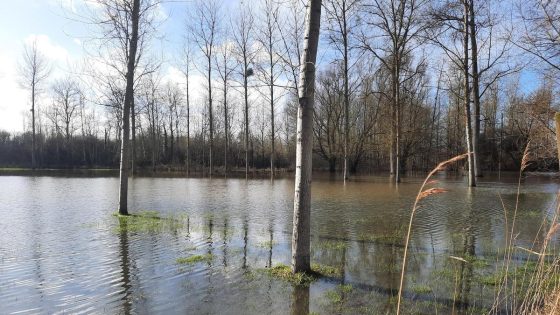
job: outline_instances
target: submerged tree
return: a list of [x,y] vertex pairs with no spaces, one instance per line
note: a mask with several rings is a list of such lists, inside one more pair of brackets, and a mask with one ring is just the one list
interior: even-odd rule
[[37,46],[37,40],[35,40],[29,45],[24,46],[23,59],[19,69],[21,80],[20,84],[24,88],[30,90],[31,102],[31,123],[32,133],[31,156],[31,161],[32,169],[36,169],[36,99],[40,91],[41,84],[47,79],[50,73],[50,67],[47,60],[39,50]]
[[245,154],[245,171],[246,179],[248,179],[249,167],[249,138],[250,132],[249,123],[249,101],[248,78],[254,74],[254,70],[250,67],[256,53],[254,46],[254,27],[255,22],[251,8],[247,5],[242,4],[235,22],[231,24],[234,28],[233,37],[235,45],[235,49],[238,60],[241,66],[240,73],[243,84],[244,108],[244,132]]
[[335,48],[342,57],[342,69],[344,84],[344,89],[343,93],[344,99],[344,158],[343,173],[344,183],[348,179],[349,157],[350,117],[350,95],[351,93],[349,85],[350,76],[349,72],[350,68],[350,55],[352,47],[351,43],[352,35],[351,30],[357,28],[357,9],[361,0],[328,0],[325,4],[325,11],[329,25],[328,29],[329,33],[329,41]]
[[217,34],[219,30],[220,12],[220,6],[218,2],[214,0],[198,0],[195,7],[193,11],[193,24],[188,27],[191,33],[194,41],[198,47],[204,58],[205,64],[200,70],[207,79],[208,105],[209,143],[209,173],[211,178],[213,171],[214,125],[213,107],[212,74]]
[[313,132],[313,110],[315,87],[316,59],[319,39],[321,16],[321,0],[308,0],[303,52],[299,83],[299,101],[297,121],[297,140],[294,209],[292,247],[292,272],[310,272],[310,218],[312,162]]
[[[395,181],[400,183],[401,169],[401,157],[402,123],[402,101],[401,96],[403,83],[415,73],[405,75],[407,68],[411,64],[413,50],[419,46],[414,42],[419,40],[420,36],[426,25],[423,20],[422,10],[428,0],[392,0],[386,1],[374,0],[371,6],[365,6],[367,15],[366,23],[381,34],[364,32],[362,36],[362,47],[375,56],[390,73],[392,110],[391,147],[390,155],[391,173],[395,175]],[[377,43],[379,37],[383,40]]]

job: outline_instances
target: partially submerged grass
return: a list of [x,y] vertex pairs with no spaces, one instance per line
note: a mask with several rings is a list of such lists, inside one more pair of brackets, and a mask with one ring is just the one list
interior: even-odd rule
[[183,217],[161,217],[157,211],[141,211],[141,212],[124,216],[117,213],[113,214],[119,218],[119,223],[116,227],[116,231],[119,233],[130,232],[141,232],[145,233],[150,232],[159,232],[168,230],[171,231],[183,228]]
[[405,235],[405,230],[400,227],[380,234],[378,233],[363,233],[358,235],[357,240],[360,241],[371,242],[380,244],[393,245],[405,245],[403,240]]
[[353,291],[353,286],[350,284],[342,284],[337,286],[334,290],[330,290],[325,293],[325,295],[329,301],[333,304],[339,304],[343,302],[343,296],[344,294],[348,294]]
[[310,274],[302,272],[298,273],[293,273],[291,267],[283,264],[278,265],[270,268],[263,269],[267,274],[275,278],[283,280],[291,283],[295,285],[308,286],[318,278],[316,274]]
[[433,290],[430,286],[423,284],[415,284],[411,287],[411,291],[417,294],[425,294],[432,293],[433,291]]
[[311,269],[317,274],[321,276],[330,277],[342,277],[343,275],[343,271],[341,267],[333,267],[331,266],[314,263],[311,265]]
[[269,268],[259,269],[266,274],[272,277],[286,281],[295,285],[308,286],[315,281],[320,278],[325,277],[342,277],[342,269],[340,268],[313,263],[311,266],[312,271],[309,273],[302,272],[298,273],[293,273],[291,267],[287,265],[281,264]]
[[179,264],[193,264],[201,262],[207,262],[212,260],[214,255],[210,254],[206,254],[204,255],[194,255],[187,257],[181,257],[176,259],[176,263]]

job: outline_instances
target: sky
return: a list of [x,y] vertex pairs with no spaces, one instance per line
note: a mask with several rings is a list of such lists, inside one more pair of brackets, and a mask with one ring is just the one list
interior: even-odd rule
[[[91,30],[82,22],[76,21],[72,11],[79,11],[78,6],[83,5],[83,0],[0,0],[0,130],[20,132],[24,130],[24,116],[30,109],[30,92],[21,86],[18,70],[25,44],[36,40],[38,48],[45,57],[50,61],[52,68],[49,80],[43,88],[48,89],[52,81],[59,77],[67,75],[71,70],[85,55],[83,47],[84,42],[91,34]],[[165,2],[160,9],[160,14],[165,17],[164,22],[161,26],[161,33],[166,36],[161,41],[165,51],[176,54],[181,48],[185,22],[185,13],[189,1]],[[180,72],[169,63],[165,63],[163,71],[164,75],[176,80],[180,77]],[[39,106],[43,106],[46,99],[39,99]],[[225,3],[230,3],[234,0],[229,0]]]
[[[82,22],[76,21],[71,13],[78,10],[85,0],[0,0],[0,130],[6,130],[12,132],[20,132],[24,130],[25,123],[24,119],[30,108],[30,93],[19,85],[18,65],[21,61],[24,44],[37,40],[39,49],[51,62],[53,69],[49,81],[65,75],[85,56],[83,47],[84,39],[91,35],[91,30]],[[186,17],[190,0],[177,0],[173,1],[165,1],[159,9],[159,14],[165,18],[159,33],[164,34],[160,49],[166,53],[168,58],[178,55],[182,46],[185,29]],[[533,72],[525,70],[521,76],[521,85],[526,93],[537,88],[538,78]],[[182,80],[182,75],[178,68],[173,65],[173,60],[167,60],[163,68],[163,76],[172,81]],[[244,0],[224,0],[226,10],[230,9],[238,2]],[[44,106],[47,100],[40,98],[38,106]],[[203,80],[194,76],[193,81]],[[48,82],[44,88],[49,89]]]

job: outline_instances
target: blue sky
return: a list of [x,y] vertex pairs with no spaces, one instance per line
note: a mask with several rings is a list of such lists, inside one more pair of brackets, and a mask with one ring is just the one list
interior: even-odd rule
[[[39,48],[52,63],[54,68],[51,78],[64,75],[67,68],[78,62],[84,56],[82,44],[83,38],[90,32],[83,23],[71,20],[72,14],[68,14],[85,0],[0,0],[0,130],[20,131],[24,129],[24,114],[28,112],[30,107],[29,93],[18,85],[18,63],[21,58],[24,43],[37,39]],[[166,18],[160,33],[164,35],[163,50],[169,62],[180,51],[185,30],[185,21],[188,11],[188,6],[191,1],[166,1],[161,8],[161,12]],[[525,69],[521,75],[521,87],[526,92],[534,90],[539,83],[538,76],[532,71]],[[179,77],[180,73],[170,64],[165,64],[164,69],[164,75]],[[224,4],[229,11],[240,0],[224,0]],[[45,106],[40,101],[39,106]]]

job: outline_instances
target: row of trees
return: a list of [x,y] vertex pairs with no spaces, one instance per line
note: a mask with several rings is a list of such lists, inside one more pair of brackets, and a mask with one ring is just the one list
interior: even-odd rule
[[[87,45],[88,58],[81,70],[49,82],[49,61],[44,58],[36,45],[26,46],[22,66],[23,85],[31,91],[31,109],[27,131],[22,134],[2,133],[0,161],[3,165],[27,165],[44,167],[115,166],[120,162],[125,139],[131,138],[130,152],[132,172],[139,167],[153,170],[162,167],[204,172],[208,174],[242,172],[248,177],[251,169],[269,168],[273,177],[275,168],[291,168],[295,166],[297,95],[305,18],[301,1],[262,0],[256,5],[240,4],[227,15],[227,6],[219,1],[198,1],[193,4],[185,24],[183,49],[167,62],[158,60],[155,47],[163,21],[157,15],[162,3],[144,0],[139,3],[137,58],[131,59],[134,1],[103,0],[86,17],[98,30]],[[558,74],[558,37],[552,36],[558,21],[554,5],[538,1],[536,6],[509,7],[497,1],[453,0],[329,0],[323,2],[323,32],[313,121],[315,167],[341,172],[344,179],[356,171],[389,170],[398,182],[403,171],[427,170],[438,161],[465,151],[473,151],[468,174],[472,186],[484,170],[517,168],[518,153],[530,137],[539,138],[539,168],[546,169],[556,162],[552,153],[552,113],[556,105],[554,80]],[[527,95],[519,82],[520,52],[525,57],[536,56],[544,78],[535,92]],[[506,15],[512,12],[519,16],[524,29],[513,32],[506,30],[513,25]],[[181,71],[182,80],[171,80],[163,71],[169,65]],[[135,75],[129,88],[127,76],[131,71]],[[130,117],[126,117],[127,92]],[[123,135],[120,130],[130,130],[130,136]]]

